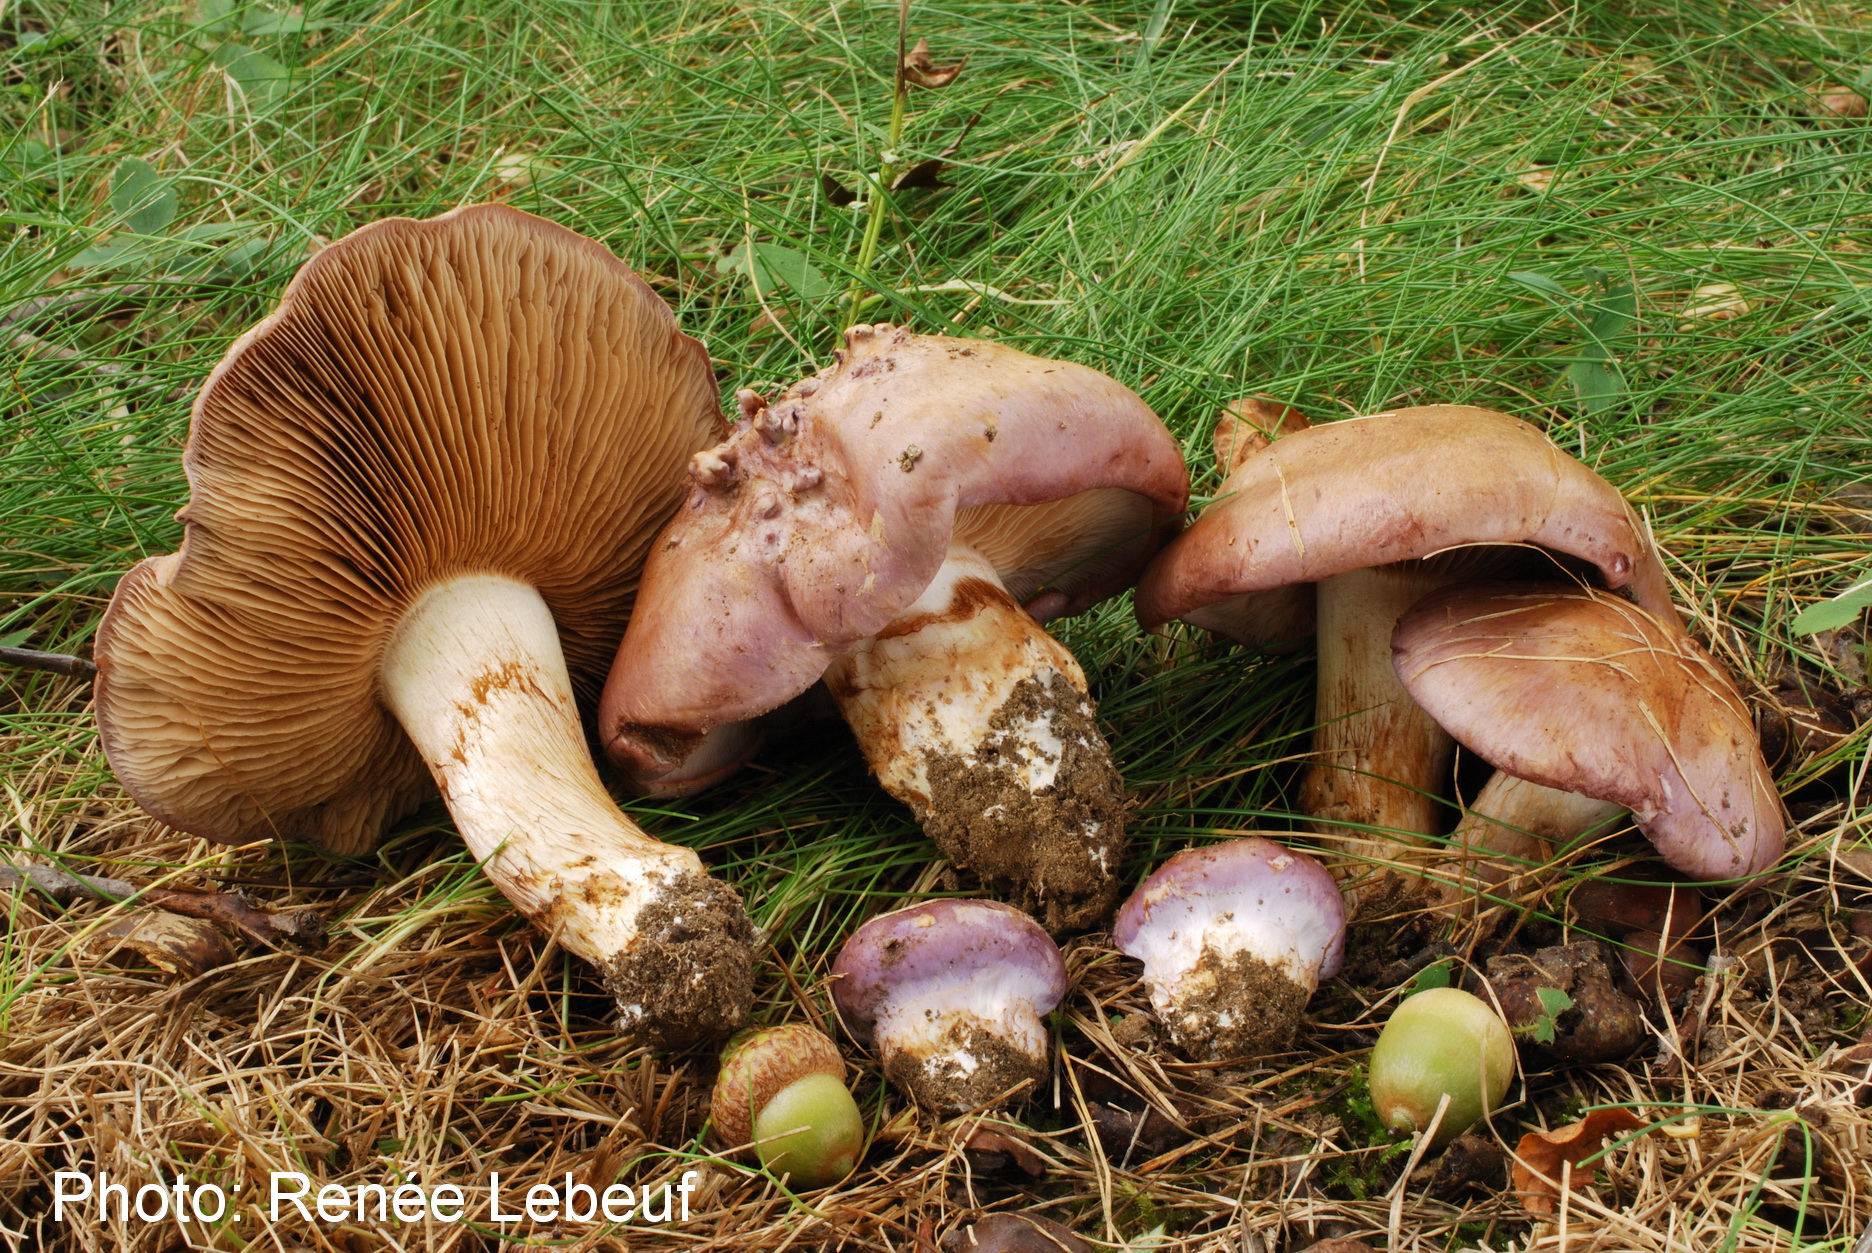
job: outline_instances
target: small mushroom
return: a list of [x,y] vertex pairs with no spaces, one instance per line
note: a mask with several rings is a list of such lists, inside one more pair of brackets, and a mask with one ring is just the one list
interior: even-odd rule
[[[1748,709],[1722,668],[1670,619],[1606,592],[1569,586],[1473,584],[1450,587],[1427,597],[1398,622],[1393,642],[1397,673],[1412,697],[1458,740],[1503,772],[1538,785],[1630,809],[1637,824],[1669,865],[1697,880],[1729,880],[1757,876],[1778,861],[1785,844],[1782,804],[1761,755]],[[1527,830],[1534,820],[1498,811],[1490,815],[1503,830]]]
[[984,342],[914,334],[883,324],[853,327],[833,365],[770,399],[742,392],[743,425],[694,472],[689,502],[656,543],[601,706],[601,731],[613,760],[642,787],[653,787],[728,726],[768,713],[823,677],[881,785],[911,808],[943,853],[1060,929],[1096,924],[1114,904],[1127,803],[1077,661],[1040,623],[1086,609],[1126,587],[1178,518],[1187,497],[1187,473],[1178,444],[1139,397],[1100,372]]
[[804,1023],[745,1031],[731,1040],[722,1053],[721,1070],[710,1102],[714,1136],[728,1150],[751,1145],[762,1165],[775,1175],[789,1177],[796,1186],[821,1188],[847,1177],[864,1151],[864,1121],[845,1082],[846,1066],[833,1040]]
[[1030,1084],[1039,1084],[1049,1072],[1048,1032],[1043,1020],[1065,995],[1066,977],[1061,953],[1049,936],[1024,913],[994,901],[935,900],[871,918],[849,938],[834,963],[833,998],[842,1022],[856,1040],[877,1050],[885,1076],[923,1107],[944,1115],[994,1106]]
[[1346,909],[1336,881],[1312,858],[1265,839],[1251,837],[1176,853],[1148,878],[1120,909],[1113,933],[1118,950],[1142,961],[1152,1003],[1176,1047],[1198,1061],[1258,1057],[1287,1047],[1320,980],[1336,974],[1342,964]]
[[[1369,1089],[1377,1115],[1389,1127],[1402,1132],[1424,1132],[1436,1120],[1432,1149],[1449,1143],[1501,1103],[1514,1077],[1516,1062],[1514,1042],[1507,1025],[1487,1003],[1460,989],[1446,987],[1427,990],[1408,997],[1395,1009],[1382,1030],[1369,1062]],[[1435,1116],[1444,1095],[1451,1098],[1439,1121]]]
[[[1610,588],[1625,588],[1659,615],[1671,614],[1667,585],[1645,527],[1613,487],[1525,422],[1484,409],[1430,405],[1295,430],[1294,416],[1280,415],[1281,438],[1246,452],[1198,520],[1154,560],[1138,584],[1137,615],[1147,629],[1179,617],[1240,642],[1265,646],[1315,631],[1320,659],[1313,764],[1302,784],[1301,805],[1324,831],[1341,834],[1351,858],[1382,868],[1409,868],[1426,855],[1409,853],[1409,837],[1433,834],[1453,749],[1449,736],[1400,688],[1385,642],[1398,617],[1428,591],[1501,563],[1526,561],[1590,573]],[[1451,550],[1491,545],[1486,553]]]
[[722,429],[706,353],[638,277],[595,241],[505,206],[481,204],[428,220],[381,220],[320,251],[292,280],[277,311],[234,343],[196,400],[184,462],[191,490],[181,551],[141,562],[120,581],[97,635],[96,715],[110,766],[143,808],[176,828],[228,843],[276,836],[355,856],[440,788],[468,848],[512,903],[571,952],[598,965],[619,1004],[622,1029],[651,1043],[677,1045],[732,1030],[749,1007],[755,936],[733,891],[705,874],[696,853],[651,839],[617,809],[592,764],[574,692],[592,694],[629,615],[640,566],[654,533],[681,503],[686,464]]

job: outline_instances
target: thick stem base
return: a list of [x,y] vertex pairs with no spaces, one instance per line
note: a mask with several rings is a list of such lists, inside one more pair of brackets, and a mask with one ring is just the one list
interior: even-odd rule
[[1083,674],[1072,656],[1011,599],[989,564],[958,545],[922,597],[883,630],[827,669],[826,682],[879,780],[890,793],[911,806],[936,844],[956,864],[1011,890],[1016,903],[1034,913],[1052,930],[1087,927],[1100,921],[1115,903],[1126,808],[1123,786],[1097,725]]
[[[752,1001],[753,931],[731,889],[707,877],[695,853],[650,839],[621,813],[605,790],[588,755],[554,621],[535,589],[508,577],[472,574],[432,587],[403,615],[386,649],[381,674],[383,697],[427,762],[469,849],[510,902],[571,952],[599,965],[622,1008],[624,1030],[655,1044],[674,1044],[709,1037],[738,1023]],[[636,988],[646,962],[655,970],[650,988]],[[705,994],[686,1000],[680,989],[694,986]]]

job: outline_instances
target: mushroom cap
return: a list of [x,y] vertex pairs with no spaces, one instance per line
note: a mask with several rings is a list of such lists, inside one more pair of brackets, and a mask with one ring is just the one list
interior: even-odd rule
[[645,568],[640,605],[617,656],[601,705],[600,727],[610,747],[622,728],[677,729],[690,735],[767,712],[811,686],[837,652],[877,633],[914,602],[936,575],[954,538],[966,541],[993,564],[1012,595],[1042,619],[1082,610],[1124,588],[1162,541],[1187,501],[1188,478],[1180,447],[1142,399],[1103,373],[1068,362],[1045,360],[994,343],[924,335],[882,325],[852,327],[833,365],[767,403],[743,392],[746,421],[723,446],[697,457],[689,500],[658,541]]
[[678,331],[668,306],[601,244],[503,205],[477,205],[423,221],[395,218],[370,224],[318,253],[294,277],[276,311],[233,344],[197,398],[183,462],[191,493],[181,551],[141,562],[121,580],[97,637],[96,711],[109,764],[142,807],[172,826],[213,839],[302,838],[336,853],[365,851],[390,824],[434,793],[427,769],[378,695],[380,657],[399,616],[427,587],[460,573],[503,574],[532,584],[553,611],[573,680],[589,692],[617,644],[650,539],[681,501],[686,461],[720,436],[718,398],[704,348]]
[[1330,978],[1341,969],[1346,919],[1344,900],[1333,877],[1313,858],[1267,839],[1251,837],[1180,851],[1162,864],[1120,908],[1112,930],[1118,950],[1145,962],[1147,980],[1167,980],[1196,965],[1207,943],[1228,954],[1248,950],[1311,992],[1321,978]]
[[1393,637],[1394,664],[1410,695],[1461,743],[1507,774],[1625,806],[1668,864],[1697,879],[1718,880],[1753,876],[1771,867],[1783,852],[1785,831],[1781,802],[1762,756],[1748,709],[1721,667],[1680,629],[1616,595],[1565,585],[1457,584],[1426,597],[1401,618]]
[[[1137,617],[1148,629],[1243,593],[1265,594],[1374,566],[1419,559],[1466,545],[1531,545],[1579,558],[1596,566],[1608,588],[1629,588],[1636,599],[1661,616],[1673,616],[1666,580],[1644,525],[1612,486],[1527,423],[1497,412],[1463,406],[1431,406],[1404,409],[1292,431],[1242,461],[1219,490],[1217,500],[1153,562],[1138,584]],[[1271,643],[1305,622],[1306,603],[1282,595],[1266,606],[1237,605],[1246,616],[1238,637],[1249,643]]]
[[880,1017],[890,1014],[893,1004],[935,997],[952,988],[958,995],[981,1001],[984,992],[1026,998],[1037,1015],[1052,1011],[1066,992],[1066,974],[1059,949],[1045,931],[1026,914],[1007,905],[985,900],[944,899],[926,902],[874,917],[856,929],[833,962],[833,997],[840,1019],[855,1039],[869,1047]]

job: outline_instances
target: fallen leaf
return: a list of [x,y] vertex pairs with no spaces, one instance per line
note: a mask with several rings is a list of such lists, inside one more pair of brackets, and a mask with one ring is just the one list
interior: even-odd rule
[[966,58],[949,66],[936,66],[926,39],[919,39],[914,48],[904,59],[904,73],[908,81],[920,87],[935,89],[947,86],[959,75],[966,63]]
[[1039,1178],[1046,1173],[1046,1160],[1027,1143],[1018,1137],[985,1127],[977,1127],[969,1136],[963,1146],[966,1151],[990,1158],[978,1164],[989,1170],[1000,1169],[1002,1160],[1031,1178]]
[[1093,1253],[1092,1246],[1061,1224],[1042,1215],[1030,1213],[1000,1213],[952,1229],[942,1240],[944,1253]]
[[117,921],[107,928],[96,943],[108,955],[127,949],[165,973],[186,979],[192,979],[236,960],[236,955],[225,937],[211,923],[164,912],[151,911]]
[[892,191],[911,189],[939,189],[949,185],[940,181],[939,176],[946,164],[940,159],[931,159],[914,164],[897,177],[892,184]]
[[1512,1171],[1515,1189],[1525,1210],[1537,1219],[1557,1215],[1563,1163],[1573,1166],[1572,1183],[1575,1188],[1591,1180],[1597,1166],[1581,1168],[1579,1163],[1599,1151],[1606,1137],[1646,1127],[1646,1122],[1622,1107],[1593,1110],[1581,1121],[1550,1132],[1535,1132],[1524,1135],[1518,1145]]
[[856,192],[845,186],[836,178],[828,173],[821,173],[820,178],[821,189],[828,201],[836,207],[845,207],[855,202],[858,198]]

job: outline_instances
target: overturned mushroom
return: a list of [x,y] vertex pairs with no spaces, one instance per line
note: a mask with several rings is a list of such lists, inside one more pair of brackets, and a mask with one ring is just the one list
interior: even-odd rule
[[732,890],[705,875],[696,853],[652,841],[619,812],[595,773],[574,701],[574,682],[592,690],[628,616],[645,548],[681,499],[683,466],[720,431],[708,359],[649,288],[598,243],[504,206],[473,206],[427,221],[392,219],[363,228],[316,255],[295,277],[277,311],[234,344],[198,397],[184,461],[192,492],[181,552],[140,562],[120,583],[98,634],[96,696],[102,741],[116,775],[147,810],[179,829],[230,843],[272,836],[355,855],[440,788],[467,845],[508,899],[570,951],[601,966],[628,1034],[671,1045],[731,1030],[750,1004],[753,933]]
[[1126,803],[1076,660],[1038,624],[1088,607],[1126,587],[1185,503],[1188,479],[1178,445],[1137,395],[1097,371],[978,341],[919,335],[883,325],[852,327],[834,365],[768,401],[743,391],[744,423],[729,441],[694,458],[690,501],[659,539],[645,569],[642,597],[607,684],[600,725],[613,760],[651,787],[734,724],[769,711],[824,677],[882,785],[914,810],[943,853],[1041,914],[1051,928],[1090,925],[1114,902]]
[[[1534,784],[1632,810],[1636,823],[1668,864],[1694,879],[1725,880],[1757,876],[1778,861],[1786,841],[1782,805],[1759,749],[1749,711],[1722,668],[1670,619],[1608,593],[1562,585],[1457,584],[1426,598],[1399,621],[1394,638],[1397,673],[1413,698],[1463,744],[1503,772]],[[1536,824],[1516,811],[1488,815],[1504,830],[1531,830]],[[1535,792],[1530,805],[1548,803]]]
[[[1648,534],[1614,488],[1527,423],[1489,410],[1430,405],[1296,430],[1292,414],[1281,418],[1286,435],[1246,452],[1201,517],[1154,561],[1138,584],[1138,618],[1149,628],[1179,617],[1244,643],[1268,645],[1314,627],[1320,658],[1313,765],[1303,783],[1301,806],[1327,830],[1349,828],[1348,853],[1382,867],[1410,861],[1403,838],[1435,833],[1440,791],[1453,749],[1449,737],[1402,691],[1385,643],[1398,616],[1430,590],[1498,561],[1523,560],[1590,573],[1610,588],[1625,588],[1658,615],[1672,614],[1666,583]],[[1449,553],[1476,546],[1513,546],[1521,552]],[[1308,583],[1317,590],[1317,623],[1303,594]]]
[[856,1040],[877,1050],[886,1077],[928,1110],[951,1114],[989,1107],[1042,1080],[1049,1071],[1048,1032],[1042,1018],[1056,1007],[1067,988],[1064,964],[1057,946],[1030,918],[1006,905],[981,900],[937,900],[869,919],[849,938],[833,964],[833,996],[842,1022]]
[[1335,881],[1314,859],[1263,838],[1247,838],[1177,853],[1154,872],[1121,908],[1113,932],[1118,950],[1141,961],[1153,1005],[1175,1044],[1187,1055],[1202,1061],[1259,1056],[1286,1048],[1319,981],[1338,973],[1343,957],[1345,906]]

